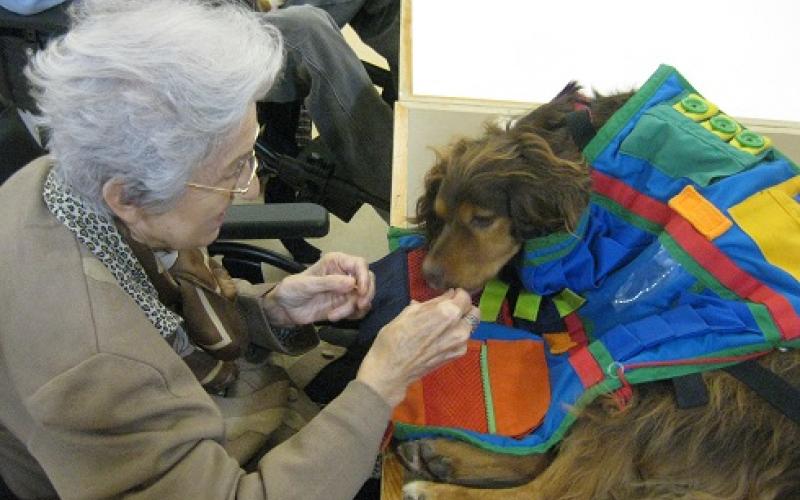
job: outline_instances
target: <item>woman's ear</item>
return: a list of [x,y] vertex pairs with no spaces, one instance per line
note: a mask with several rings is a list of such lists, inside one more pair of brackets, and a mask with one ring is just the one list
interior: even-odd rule
[[124,188],[121,181],[117,179],[111,179],[104,184],[102,190],[103,198],[106,204],[115,216],[121,220],[126,226],[131,227],[141,220],[142,214],[141,208],[134,205],[127,201],[124,195]]

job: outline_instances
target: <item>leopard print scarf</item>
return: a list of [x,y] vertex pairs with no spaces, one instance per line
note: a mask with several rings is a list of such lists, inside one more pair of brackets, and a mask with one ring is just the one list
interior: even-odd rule
[[183,319],[160,302],[157,291],[151,282],[142,266],[111,219],[91,208],[59,178],[51,168],[45,181],[43,195],[44,200],[51,213],[75,235],[79,242],[86,246],[92,254],[106,266],[122,288],[137,303],[148,319],[179,355],[184,357],[195,350],[189,341],[183,325]]

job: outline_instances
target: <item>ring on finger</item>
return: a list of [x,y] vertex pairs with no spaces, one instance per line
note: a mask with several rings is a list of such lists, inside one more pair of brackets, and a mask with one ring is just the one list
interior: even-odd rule
[[469,313],[461,317],[471,326],[471,331],[475,331],[479,325],[480,323],[480,319],[474,315],[470,313]]

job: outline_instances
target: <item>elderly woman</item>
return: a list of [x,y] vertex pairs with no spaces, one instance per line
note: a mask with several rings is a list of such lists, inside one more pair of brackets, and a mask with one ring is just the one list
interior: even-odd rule
[[[253,472],[245,472],[225,435],[231,436],[222,412],[238,408],[211,398],[201,384],[216,391],[237,377],[230,360],[240,349],[220,354],[234,342],[232,332],[261,336],[274,328],[364,316],[374,292],[374,279],[361,258],[331,253],[304,272],[263,291],[235,283],[196,249],[214,241],[233,196],[253,197],[258,191],[253,146],[258,127],[254,103],[268,92],[282,63],[280,35],[237,7],[185,0],[86,0],[75,10],[72,30],[34,57],[27,71],[36,95],[51,154],[23,168],[0,188],[0,271],[3,277],[0,293],[0,474],[18,497],[102,498],[128,495],[139,498],[351,498],[370,473],[393,406],[400,402],[409,383],[464,351],[471,324],[463,318],[476,313],[465,291],[454,291],[430,302],[411,305],[381,331],[353,381],[304,428],[263,456]],[[205,314],[215,322],[217,338],[202,340],[203,323],[194,316]],[[247,415],[252,429],[267,423],[275,411]],[[288,393],[284,384],[280,394],[259,394],[261,407]]]

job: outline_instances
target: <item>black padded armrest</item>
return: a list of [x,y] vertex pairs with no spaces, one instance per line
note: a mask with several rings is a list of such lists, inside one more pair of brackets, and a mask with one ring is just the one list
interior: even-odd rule
[[219,239],[267,239],[321,237],[326,235],[329,230],[329,218],[328,211],[320,205],[309,203],[279,203],[274,204],[250,204],[234,205],[229,208],[220,231]]
[[68,6],[71,2],[66,2],[36,14],[27,16],[19,15],[0,7],[0,28],[6,28],[24,30],[32,30],[40,32],[53,33],[63,33],[67,28],[69,19],[66,10]]

